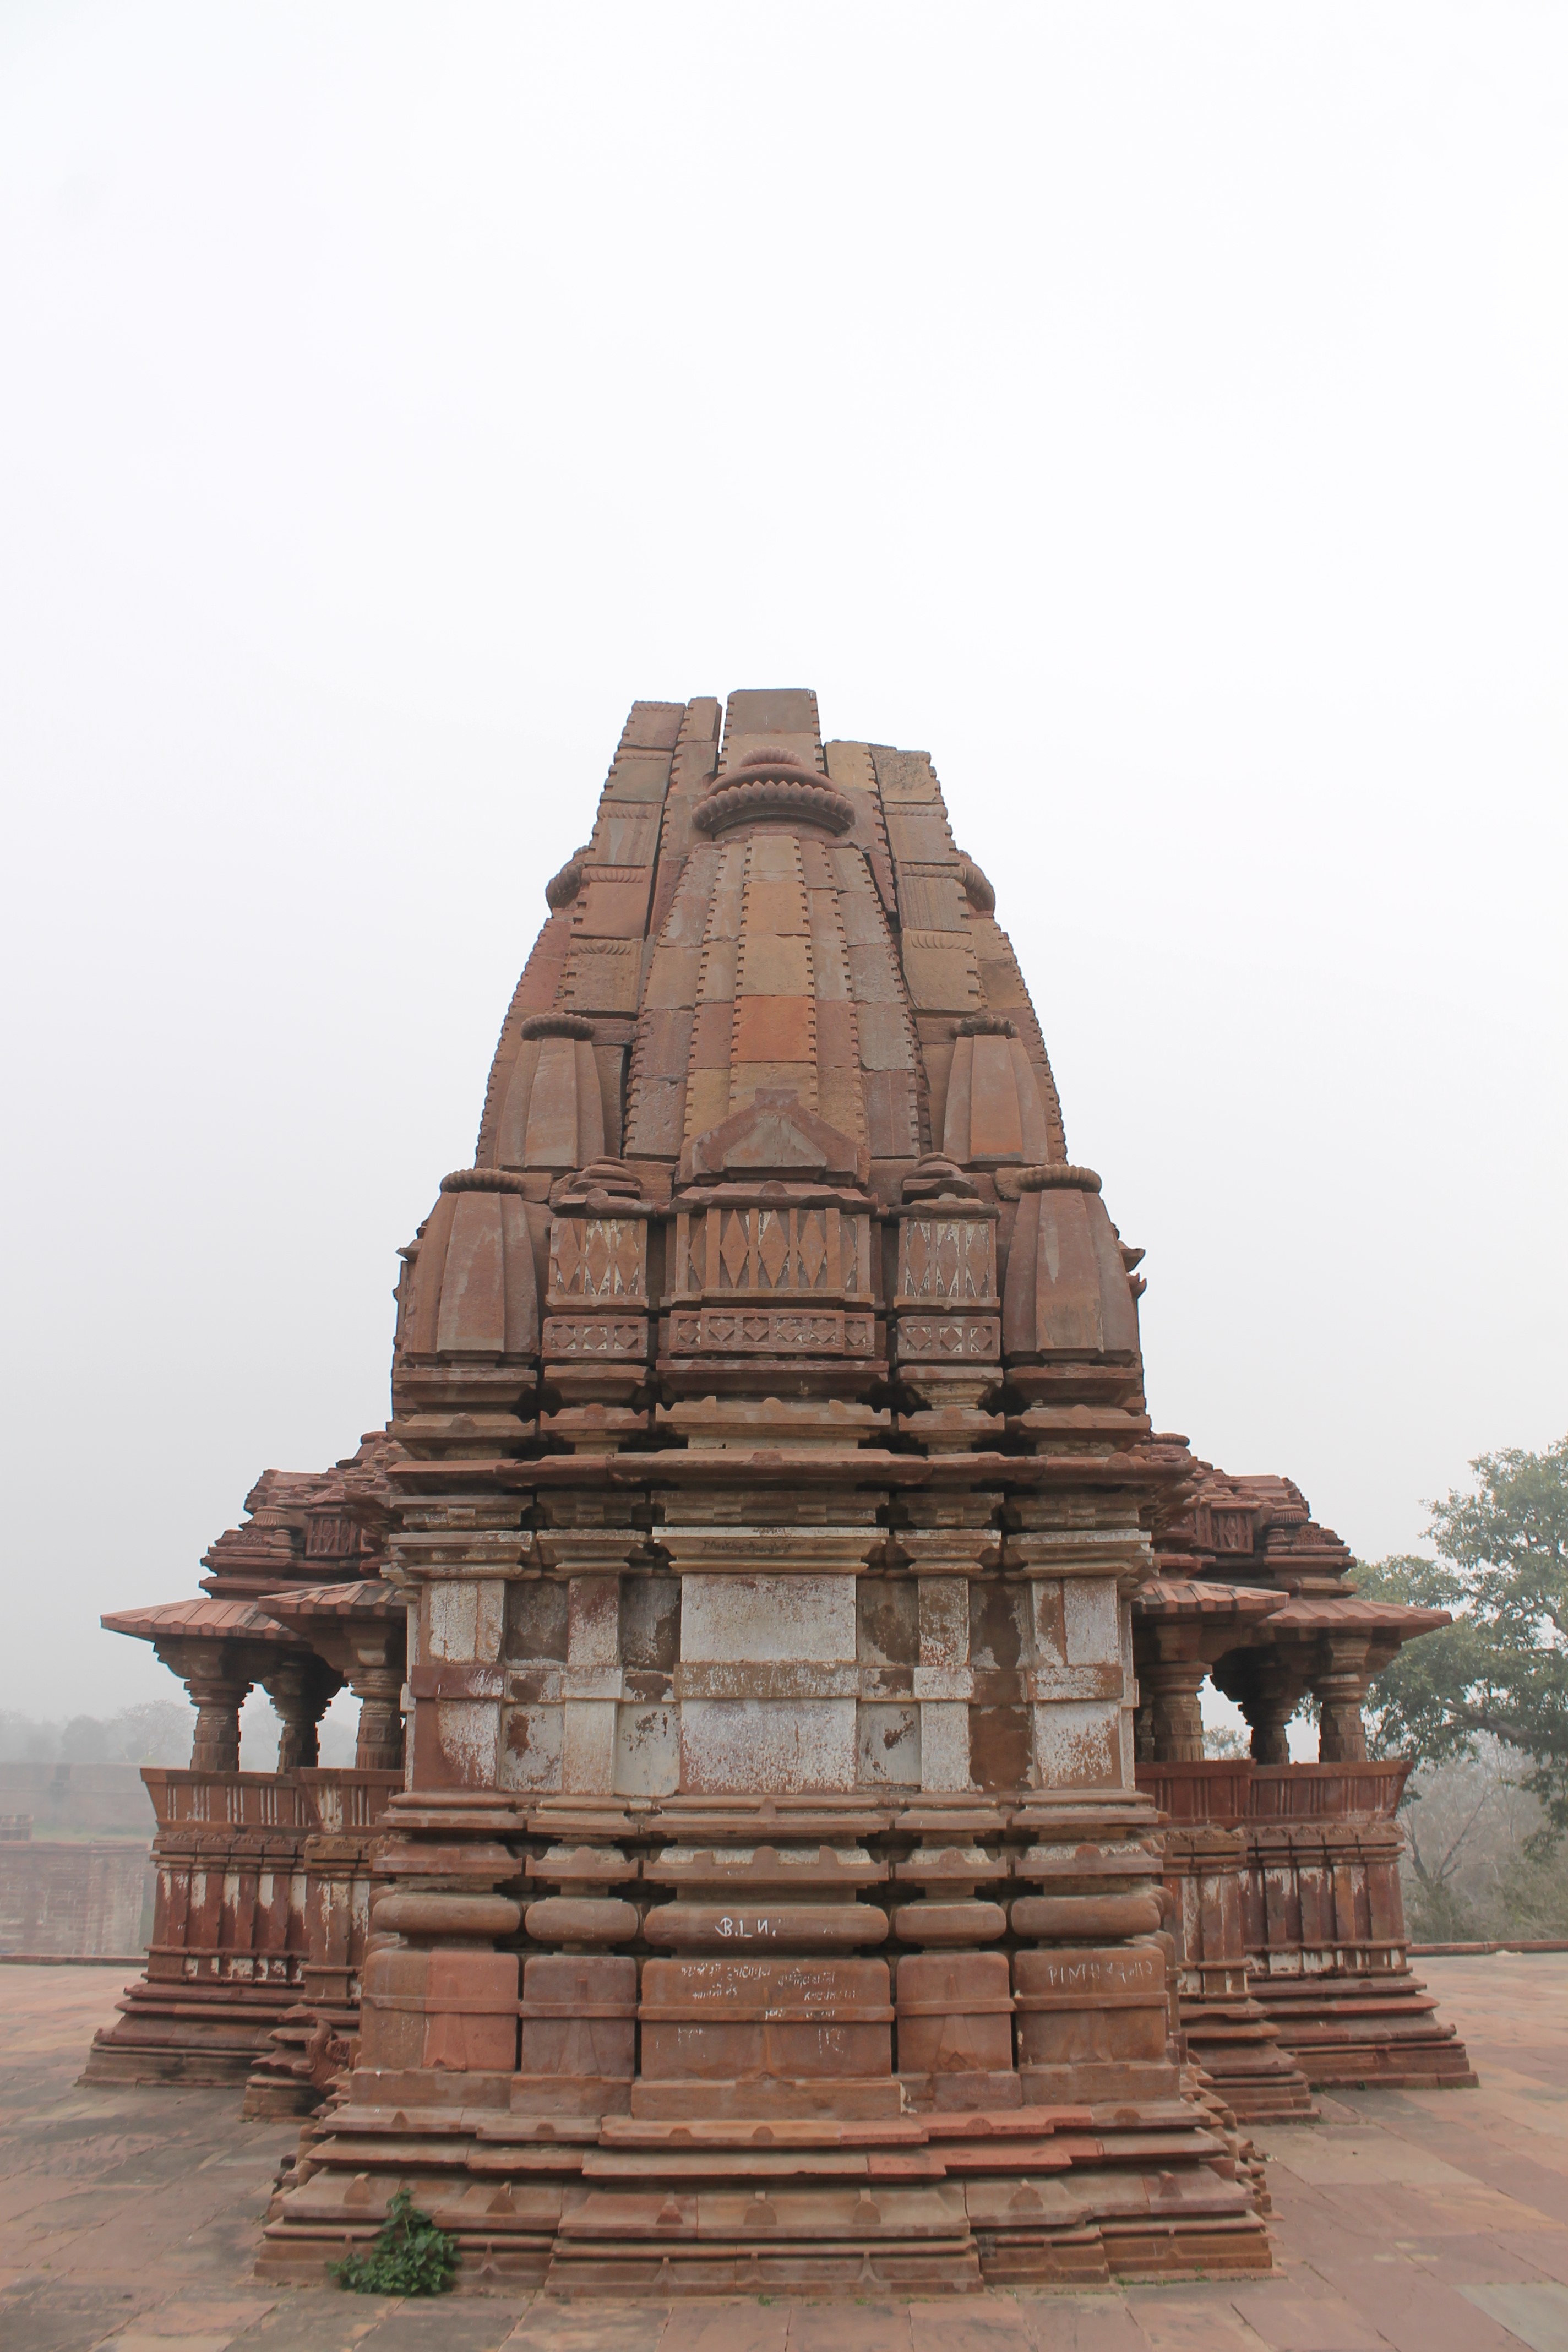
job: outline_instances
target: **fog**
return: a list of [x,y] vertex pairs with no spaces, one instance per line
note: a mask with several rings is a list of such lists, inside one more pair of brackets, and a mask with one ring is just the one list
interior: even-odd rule
[[961,842],[994,879],[1051,1047],[1074,1157],[1098,1169],[1124,1237],[1147,1248],[1144,1332],[1154,1417],[1231,1470],[1288,1472],[1363,1557],[1415,1545],[1425,1510],[1482,1448],[1548,1443],[1568,1425],[1563,1328],[1564,562],[1568,528],[1568,16],[1547,5],[853,6],[10,4],[0,16],[0,713],[6,787],[6,1623],[0,1705],[55,1717],[179,1695],[147,1650],[97,1630],[99,1611],[180,1596],[263,1466],[320,1467],[384,1418],[395,1254],[472,1145],[492,1042],[556,867],[582,838],[628,703],[775,684],[816,686],[826,731],[931,750]]

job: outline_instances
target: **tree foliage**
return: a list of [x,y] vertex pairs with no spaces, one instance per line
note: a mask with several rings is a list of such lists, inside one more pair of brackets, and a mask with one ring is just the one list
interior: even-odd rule
[[1537,1454],[1512,1447],[1474,1460],[1475,1488],[1431,1504],[1430,1536],[1438,1557],[1393,1557],[1361,1570],[1358,1588],[1378,1598],[1451,1610],[1455,1622],[1406,1646],[1372,1686],[1368,1744],[1376,1755],[1408,1754],[1429,1765],[1474,1757],[1482,1735],[1503,1743],[1530,1762],[1522,1783],[1542,1804],[1548,1838],[1568,1830],[1568,1438]]

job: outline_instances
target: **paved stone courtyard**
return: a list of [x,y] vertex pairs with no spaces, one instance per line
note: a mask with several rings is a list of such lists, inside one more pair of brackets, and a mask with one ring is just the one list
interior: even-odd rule
[[1268,2152],[1279,2268],[1269,2281],[903,2303],[749,2302],[683,2306],[559,2304],[524,2296],[394,2303],[323,2290],[264,2292],[250,2276],[258,2219],[294,2126],[241,2123],[238,2092],[82,2091],[74,2086],[92,2030],[108,2015],[120,1980],[101,1968],[0,1968],[0,2346],[11,2352],[1568,2352],[1568,1956],[1498,1957],[1426,1962],[1425,1970],[1483,2074],[1480,2092],[1369,2093],[1323,2100],[1324,2123],[1259,2135]]

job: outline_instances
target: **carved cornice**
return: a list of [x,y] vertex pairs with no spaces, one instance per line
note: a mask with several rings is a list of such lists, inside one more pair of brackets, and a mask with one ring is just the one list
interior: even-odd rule
[[510,1170],[468,1168],[451,1171],[441,1180],[439,1190],[442,1193],[460,1193],[464,1192],[527,1194],[527,1180],[520,1173]]

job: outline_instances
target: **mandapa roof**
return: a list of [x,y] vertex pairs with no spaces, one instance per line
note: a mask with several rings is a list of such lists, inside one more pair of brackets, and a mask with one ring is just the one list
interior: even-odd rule
[[100,1621],[104,1629],[147,1640],[174,1637],[216,1640],[242,1639],[291,1644],[297,1638],[253,1601],[200,1596],[103,1615]]
[[262,1595],[259,1606],[280,1621],[341,1620],[374,1621],[394,1620],[403,1615],[407,1606],[406,1598],[392,1585],[376,1578],[354,1583],[334,1583],[312,1587],[291,1587],[280,1592]]

